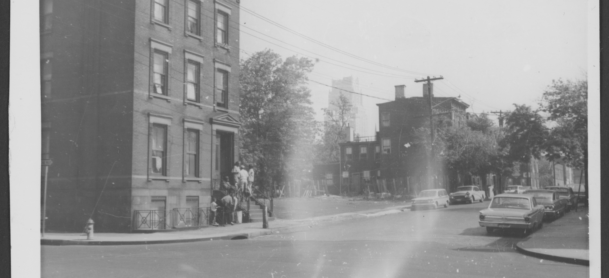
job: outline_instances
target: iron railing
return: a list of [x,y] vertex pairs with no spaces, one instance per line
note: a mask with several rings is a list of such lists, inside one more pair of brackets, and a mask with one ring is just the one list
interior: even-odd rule
[[164,210],[135,210],[133,219],[134,223],[134,230],[162,230],[166,229],[166,216]]
[[197,208],[173,208],[171,211],[171,227],[174,228],[197,227],[199,224],[199,212]]

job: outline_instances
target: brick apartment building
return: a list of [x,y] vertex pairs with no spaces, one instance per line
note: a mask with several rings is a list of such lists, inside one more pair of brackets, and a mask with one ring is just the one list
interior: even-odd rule
[[[416,142],[414,129],[429,126],[429,106],[425,94],[415,97],[405,98],[405,85],[395,86],[395,101],[377,104],[379,111],[379,130],[374,138],[370,140],[363,139],[347,142],[341,144],[341,182],[344,187],[348,186],[354,192],[361,192],[364,182],[376,179],[390,180],[396,184],[399,179],[400,184],[406,186],[415,191],[427,188],[427,153],[421,148],[416,148],[415,145],[421,142]],[[448,97],[433,97],[432,102],[434,114],[439,114],[433,122],[442,121],[446,124],[459,127],[466,125],[466,110],[469,106],[458,98]],[[433,182],[434,186],[449,189],[451,179],[455,179],[446,169],[444,161],[440,158],[435,158],[433,164],[435,177]]]
[[195,211],[209,206],[211,193],[222,176],[228,176],[237,155],[239,119],[239,0],[147,0],[117,1],[41,0],[41,9],[42,159],[53,160],[46,175],[43,167],[42,184],[47,177],[47,231],[82,231],[85,222],[92,216],[97,231],[127,232],[142,229],[169,229],[170,212],[185,209]]

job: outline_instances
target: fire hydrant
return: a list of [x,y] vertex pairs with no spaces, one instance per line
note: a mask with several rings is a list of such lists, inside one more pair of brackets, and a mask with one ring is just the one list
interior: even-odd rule
[[93,239],[94,235],[94,221],[91,219],[90,218],[87,222],[87,224],[85,227],[85,233],[87,236],[87,240],[89,240]]

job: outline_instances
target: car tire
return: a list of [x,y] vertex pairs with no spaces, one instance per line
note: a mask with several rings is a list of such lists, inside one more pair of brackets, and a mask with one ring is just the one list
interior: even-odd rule
[[484,196],[478,200],[480,201],[478,202],[482,203],[485,198],[484,197]]
[[446,201],[444,205],[444,208],[448,208],[449,204],[449,201]]
[[486,227],[487,234],[492,234],[494,230],[494,228],[488,227]]
[[523,234],[525,235],[529,235],[531,233],[531,229],[527,228],[523,229]]
[[543,220],[539,222],[538,225],[537,229],[539,230],[543,228]]

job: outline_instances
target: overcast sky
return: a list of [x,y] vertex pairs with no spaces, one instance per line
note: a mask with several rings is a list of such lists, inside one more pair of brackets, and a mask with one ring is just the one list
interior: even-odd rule
[[[413,79],[431,75],[441,75],[445,78],[434,85],[435,96],[459,96],[470,105],[470,112],[509,110],[513,108],[513,103],[535,105],[552,79],[564,78],[569,79],[585,78],[587,69],[587,2],[568,0],[535,1],[443,0],[384,0],[374,1],[352,0],[241,0],[241,58],[246,59],[251,53],[269,48],[285,57],[295,55],[320,59],[309,79],[331,86],[331,80],[351,76],[358,78],[363,93],[386,99],[364,98],[370,118],[370,124],[375,126],[378,116],[375,104],[394,99],[394,85],[405,84],[407,97],[421,94],[421,83],[415,83]],[[327,99],[330,88],[311,82],[310,86],[316,111],[327,106]],[[310,38],[354,56],[349,56],[301,37],[263,20],[250,12],[255,13]]]

